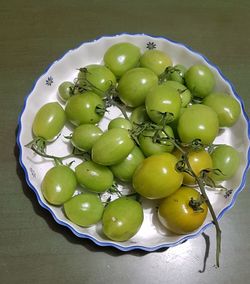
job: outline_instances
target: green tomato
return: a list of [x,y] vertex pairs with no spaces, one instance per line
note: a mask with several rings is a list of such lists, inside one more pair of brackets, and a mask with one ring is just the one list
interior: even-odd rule
[[121,42],[123,43],[118,43],[113,45],[105,52],[104,57],[104,62],[107,67],[112,71],[115,76],[120,77],[127,71],[137,66],[139,62],[140,56],[140,49],[136,46],[130,43],[126,42]]
[[75,174],[68,166],[60,165],[52,168],[46,173],[43,179],[41,186],[41,190],[44,197],[50,204],[55,205],[61,205],[72,197],[75,191],[77,184]]
[[103,116],[104,112],[104,103],[102,99],[96,94],[92,92],[89,91],[82,94],[78,94],[71,97],[68,101],[65,110],[67,118],[71,123],[77,126],[83,124],[94,124],[99,122]]
[[158,76],[165,71],[165,70],[168,66],[172,66],[172,61],[170,57],[164,52],[159,50],[151,49],[152,50],[148,50],[141,56],[140,61],[140,65],[143,67],[149,68],[150,69]]
[[94,144],[92,148],[91,156],[93,161],[99,164],[108,166],[116,164],[120,162],[127,157],[128,154],[130,153],[134,146],[134,143],[127,130],[122,128],[113,128],[103,133],[103,134]]
[[186,108],[182,114],[179,119],[177,128],[178,134],[180,138],[183,143],[190,143],[196,139],[200,139],[203,145],[210,145],[214,140],[218,134],[219,130],[219,121],[216,112],[206,105],[196,104]]
[[143,214],[143,210],[141,204],[133,199],[125,197],[121,197],[109,203],[105,209],[102,217],[103,233],[110,239],[114,241],[126,241],[133,237],[137,233],[141,226],[144,218]]
[[150,91],[149,92],[146,97],[145,104],[147,113],[151,120],[158,124],[163,124],[163,119],[165,114],[169,115],[171,114],[170,118],[167,117],[167,123],[168,123],[178,118],[181,106],[181,99],[178,91],[172,87],[164,84],[158,86],[154,88]]
[[116,78],[115,76],[106,66],[98,64],[92,64],[84,67],[83,70],[78,73],[78,77],[80,85],[82,84],[86,84],[86,81],[91,84],[92,88],[92,91],[99,95],[103,97],[104,96],[106,91],[113,85],[114,87],[116,84]]
[[62,101],[65,102],[73,95],[73,91],[74,85],[73,83],[68,81],[65,81],[63,82],[59,85],[58,90],[59,96]]
[[97,126],[93,124],[83,124],[78,126],[74,129],[74,130],[72,134],[71,142],[73,146],[80,150],[85,151],[90,151],[93,145],[97,140],[103,133],[103,131]]
[[129,120],[122,117],[118,117],[116,118],[111,120],[108,125],[108,129],[117,128],[125,128],[123,129],[131,130],[132,129],[132,125],[130,121]]
[[190,102],[192,97],[191,93],[187,88],[187,87],[180,83],[176,81],[168,81],[163,84],[165,85],[170,86],[177,90],[180,96],[181,100],[181,107],[186,107]]
[[184,66],[180,64],[178,64],[174,66],[174,71],[170,73],[169,80],[178,82],[182,84],[186,83],[185,82],[184,77],[185,79],[185,74],[187,70],[188,69]]
[[149,121],[150,119],[148,115],[146,110],[145,105],[141,105],[143,106],[140,106],[134,109],[133,110],[130,116],[130,120],[132,124],[133,127],[137,125],[135,124],[140,124],[146,121]]
[[229,95],[225,93],[215,92],[214,92],[205,97],[202,103],[212,108],[217,114],[219,119],[219,123],[220,127],[230,127],[235,124],[238,119],[240,115],[241,111],[240,105],[236,99]]
[[55,102],[51,102],[46,104],[42,106],[36,114],[32,125],[32,130],[35,137],[39,137],[49,141],[53,140],[61,131],[66,121],[66,116],[64,110],[59,103]]
[[86,188],[91,191],[93,192],[100,193],[104,192],[110,188],[112,186],[113,182],[113,176],[112,172],[108,167],[101,165],[97,164],[90,160],[81,163],[75,168],[75,172],[78,183],[84,188]]
[[133,176],[133,187],[135,191],[144,197],[150,199],[160,199],[168,196],[175,192],[181,185],[183,180],[183,174],[176,170],[176,166],[178,159],[173,155],[169,153],[162,153],[153,155],[144,159],[137,168]]
[[138,67],[130,70],[125,73],[121,78],[118,84],[117,88],[119,93],[119,97],[124,104],[130,107],[137,107],[144,104],[145,98],[148,91],[152,88],[158,85],[158,78],[152,70],[145,68]]
[[215,79],[213,74],[209,68],[207,66],[199,64],[197,64],[190,67],[185,74],[185,81],[187,86],[193,95],[197,97],[202,98],[206,97],[208,94],[212,92],[215,85]]
[[75,224],[84,227],[88,227],[96,224],[101,220],[104,209],[104,205],[103,204],[98,196],[98,195],[90,193],[84,193],[82,194],[76,195],[66,202],[65,202],[63,206],[65,214],[69,220],[73,222]]
[[135,146],[133,149],[126,158],[119,163],[111,166],[112,167],[110,167],[115,177],[122,181],[123,181],[127,182],[132,180],[133,175],[138,165],[144,160],[144,156],[142,152],[139,147]]
[[213,173],[212,178],[216,181],[220,181],[227,180],[233,177],[237,171],[239,167],[240,163],[240,157],[239,153],[236,149],[231,146],[227,145],[219,145],[212,151],[211,156],[213,164],[213,168],[220,170],[217,172]]
[[[151,155],[166,152],[172,152],[174,148],[174,144],[170,141],[172,140],[167,140],[159,141],[159,139],[155,141],[153,139],[154,133],[155,135],[155,130],[145,130],[139,137],[139,141],[140,147],[146,157],[151,156]],[[174,139],[174,135],[173,131],[171,127],[167,125],[165,128],[165,133],[166,131],[167,135],[162,131],[159,132],[159,138],[165,138],[169,137]]]

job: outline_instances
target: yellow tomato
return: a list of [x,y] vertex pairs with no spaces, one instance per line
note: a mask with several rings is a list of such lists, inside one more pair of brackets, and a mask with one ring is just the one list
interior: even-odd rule
[[[212,159],[208,152],[204,151],[206,150],[201,150],[199,151],[190,151],[188,154],[188,160],[191,167],[194,173],[198,176],[202,170],[208,169],[212,169],[213,167]],[[194,184],[196,183],[195,179],[191,175],[187,173],[183,173],[184,178],[183,180],[183,184],[190,185]],[[179,159],[181,159],[182,154],[180,151],[176,150],[172,153]]]
[[159,206],[158,215],[160,222],[168,229],[173,232],[177,234],[186,234],[192,232],[200,227],[203,223],[207,215],[208,209],[206,203],[201,203],[199,210],[194,210],[190,205],[190,200],[199,201],[201,196],[199,192],[193,188],[183,186],[180,188],[171,195],[162,200],[161,201]]
[[176,163],[178,162],[177,158],[173,155],[169,153],[162,153],[153,155],[143,160],[141,164],[137,168],[133,177],[133,186],[136,192],[145,197],[149,199],[159,199],[168,196],[178,189],[181,185],[183,180],[183,174],[179,172],[175,169]]

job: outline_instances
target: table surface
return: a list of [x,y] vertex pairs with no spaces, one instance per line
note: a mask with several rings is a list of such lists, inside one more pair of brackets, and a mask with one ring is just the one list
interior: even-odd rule
[[90,241],[78,238],[69,231],[56,223],[48,212],[39,206],[34,194],[25,183],[23,171],[18,162],[18,150],[16,144],[16,133],[19,113],[22,109],[25,99],[37,77],[43,73],[51,62],[60,57],[68,50],[102,35],[126,32],[133,33],[144,33],[164,36],[186,44],[203,54],[219,66],[226,77],[232,81],[238,93],[244,99],[246,111],[249,116],[250,98],[249,94],[250,62],[250,38],[249,34],[250,22],[250,2],[241,0],[236,1],[147,1],[109,1],[75,1],[30,1],[1,1],[0,10],[0,50],[1,58],[0,69],[1,145],[0,236],[0,283],[153,283],[249,283],[250,275],[249,265],[250,261],[249,223],[250,217],[250,196],[248,188],[250,181],[248,176],[245,188],[240,194],[235,205],[221,220],[222,240],[221,268],[214,268],[215,229],[211,226],[206,232],[210,240],[210,248],[205,272],[201,273],[206,249],[206,239],[202,235],[176,247],[149,253],[140,251],[122,252],[115,249],[98,247]]

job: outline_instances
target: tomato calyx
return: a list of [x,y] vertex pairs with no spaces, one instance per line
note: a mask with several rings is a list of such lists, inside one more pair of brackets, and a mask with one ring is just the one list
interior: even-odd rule
[[44,139],[40,137],[37,137],[35,138],[24,146],[32,149],[34,146],[37,150],[38,149],[42,152],[44,152],[46,148],[46,146],[48,142]]
[[184,77],[181,70],[178,67],[174,66],[169,66],[163,71],[164,72],[160,74],[158,78],[159,82],[159,84],[163,84],[164,82],[168,81],[173,73],[177,72],[182,79],[184,80]]
[[197,199],[197,200],[192,197],[191,198],[189,202],[189,206],[195,211],[193,212],[201,213],[199,212],[204,212],[204,210],[201,206],[204,202],[203,198],[202,197],[199,199]]

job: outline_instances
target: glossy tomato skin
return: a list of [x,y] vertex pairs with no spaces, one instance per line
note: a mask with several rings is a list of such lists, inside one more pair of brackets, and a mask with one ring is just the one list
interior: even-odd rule
[[160,201],[159,209],[158,212],[158,216],[160,221],[166,228],[174,233],[179,234],[185,234],[190,233],[198,229],[204,222],[206,218],[208,210],[207,205],[203,202],[201,206],[202,210],[198,212],[193,209],[189,204],[192,197],[195,201],[200,199],[200,193],[193,188],[186,187],[182,186],[181,188],[176,191],[171,195]]
[[110,167],[115,177],[122,181],[126,182],[130,182],[132,179],[134,173],[138,165],[143,161],[145,157],[144,157],[143,153],[139,147],[135,146],[126,158],[119,163],[111,166],[112,167]]
[[191,92],[187,89],[187,87],[180,83],[176,81],[168,81],[163,84],[166,85],[167,85],[172,87],[177,90],[180,96],[181,100],[181,107],[186,107],[190,102],[192,98]]
[[180,138],[183,143],[190,143],[196,139],[200,139],[203,145],[210,145],[214,140],[218,134],[219,130],[219,122],[218,117],[215,111],[213,111],[210,107],[203,105],[199,104],[195,104],[190,106],[185,109],[179,119],[177,128],[178,134]]
[[81,70],[78,75],[78,77],[81,84],[81,78],[86,78],[89,83],[93,86],[93,92],[94,92],[102,97],[104,96],[106,91],[111,87],[111,85],[115,86],[116,84],[116,78],[114,74],[106,66],[99,64],[93,64],[85,66],[86,72],[85,71],[81,72]]
[[189,68],[185,74],[185,81],[187,86],[193,95],[200,98],[204,98],[205,97],[213,91],[215,84],[215,80],[214,76],[212,72],[207,66],[200,64],[195,64]]
[[72,197],[75,191],[77,184],[75,173],[68,166],[60,165],[52,168],[46,173],[43,179],[41,186],[41,190],[45,199],[51,204],[54,205],[61,205]]
[[239,167],[240,163],[240,155],[238,151],[236,149],[229,145],[223,145],[223,144],[218,146],[212,151],[211,156],[213,163],[213,167],[214,169],[218,169],[221,171],[216,174],[213,174],[212,177],[215,181],[220,181],[227,180],[233,177],[237,171]]
[[108,127],[108,129],[117,128],[123,128],[129,130],[133,129],[132,128],[132,125],[130,121],[129,120],[122,117],[117,117],[113,119],[109,122]]
[[72,82],[69,81],[65,81],[63,82],[59,85],[58,90],[59,98],[64,102],[65,102],[71,97],[72,93],[72,92],[74,85]]
[[142,162],[137,168],[134,174],[132,183],[134,190],[144,197],[150,199],[159,199],[168,196],[177,190],[181,186],[183,179],[182,173],[178,172],[175,167],[178,160],[175,156],[169,153],[163,153],[159,154],[156,154],[146,158]]
[[163,132],[161,130],[160,135],[161,138],[165,138],[169,137],[170,139],[168,140],[163,141],[159,142],[153,142],[152,138],[155,132],[154,130],[145,130],[139,137],[139,141],[140,147],[146,157],[156,154],[162,153],[165,152],[172,152],[174,148],[174,144],[170,140],[171,138],[174,139],[174,134],[172,128],[166,124],[165,128],[165,132],[166,132],[168,136]]
[[225,93],[218,92],[214,92],[205,97],[202,103],[210,107],[217,113],[220,127],[230,127],[234,125],[237,121],[240,115],[241,111],[240,105],[236,99],[229,95]]
[[66,121],[66,116],[64,110],[58,102],[52,102],[44,105],[39,109],[35,116],[32,126],[32,131],[35,137],[39,137],[49,141],[53,140],[59,134],[63,127]]
[[116,241],[126,241],[133,237],[137,233],[141,226],[144,218],[143,214],[143,210],[141,204],[135,200],[130,198],[125,197],[121,197],[109,203],[106,207],[104,211],[102,219],[103,231],[106,236],[110,239]]
[[68,101],[65,110],[68,121],[70,121],[73,125],[77,126],[83,124],[94,124],[99,122],[103,116],[103,113],[98,112],[98,108],[104,110],[104,103],[100,96],[94,93],[89,91],[82,94],[77,94],[71,97]]
[[149,68],[151,70],[158,76],[165,71],[165,70],[168,66],[172,66],[172,61],[170,57],[164,52],[159,50],[153,49],[145,51],[142,55],[140,59],[140,65],[143,67]]
[[63,206],[65,214],[69,220],[71,220],[73,223],[83,227],[89,227],[96,224],[97,223],[101,220],[104,209],[104,205],[103,204],[98,196],[98,195],[90,193],[82,193],[84,194],[79,194],[73,197],[69,200],[65,202]]
[[81,163],[75,168],[75,172],[78,183],[84,188],[96,193],[102,193],[111,188],[111,187],[113,183],[113,174],[111,170],[107,167],[102,165],[100,165],[90,160],[89,161],[85,161]]
[[[212,170],[213,168],[213,162],[210,154],[205,150],[198,150],[196,151],[192,150],[188,152],[188,160],[191,167],[196,176],[199,176],[202,170]],[[188,185],[192,185],[196,184],[196,181],[194,177],[193,177],[189,174],[184,172],[183,174],[184,178],[183,180],[183,184]],[[182,154],[177,148],[173,153],[179,160],[182,159]]]
[[148,91],[152,88],[158,85],[158,78],[152,70],[146,68],[138,67],[129,70],[122,76],[118,84],[117,88],[119,93],[119,97],[123,103],[127,106],[132,107],[137,107],[144,104],[145,98]]
[[114,128],[106,131],[94,144],[92,148],[91,155],[93,161],[99,164],[109,166],[116,164],[120,162],[127,157],[127,156],[132,150],[135,145],[127,130],[122,128]]
[[137,66],[139,62],[140,56],[140,49],[136,46],[130,43],[126,42],[122,42],[113,45],[105,52],[104,57],[104,62],[107,67],[112,71],[115,76],[119,78],[120,77],[127,71]]
[[158,124],[162,124],[163,122],[163,114],[166,113],[171,113],[172,115],[171,120],[170,118],[169,122],[174,120],[178,118],[181,106],[181,99],[179,94],[177,90],[170,86],[167,86],[163,84],[152,89],[148,93],[146,97],[145,102],[146,110],[148,115],[152,121]]
[[97,140],[103,133],[103,131],[97,126],[93,124],[83,124],[78,126],[74,129],[74,130],[72,134],[71,141],[72,145],[78,149],[84,151],[90,151],[93,145]]

